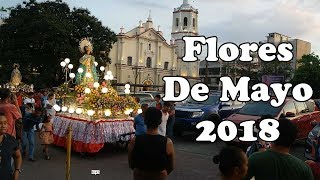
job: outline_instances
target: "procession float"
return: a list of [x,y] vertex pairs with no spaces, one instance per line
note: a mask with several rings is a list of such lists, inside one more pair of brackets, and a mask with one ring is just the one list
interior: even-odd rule
[[[68,87],[69,81],[66,81],[59,89],[59,97],[63,100],[61,105],[55,105],[53,106],[57,113],[54,119],[54,144],[65,147],[66,143],[66,135],[69,125],[72,129],[72,151],[94,153],[102,149],[105,143],[113,143],[119,141],[122,134],[130,134],[134,132],[133,119],[130,115],[133,112],[139,113],[141,110],[138,104],[130,94],[129,85],[126,85],[125,96],[119,96],[118,92],[111,86],[111,81],[113,76],[111,71],[103,72],[106,70],[102,65],[99,70],[104,73],[103,80],[99,83],[97,68],[97,63],[92,55],[93,46],[89,39],[85,38],[80,41],[79,46],[80,51],[84,54],[79,60],[80,64],[76,74],[71,72],[74,66],[70,63],[70,59],[66,59],[60,63],[61,67],[65,69],[66,75],[69,75],[70,81],[75,81],[75,86],[73,90]],[[132,136],[127,136],[128,141]]]
[[11,78],[9,82],[3,85],[3,88],[7,88],[11,90],[11,92],[15,92],[14,93],[21,91],[20,92],[26,93],[33,92],[34,90],[33,84],[29,85],[22,82],[22,76],[20,70],[19,71],[20,65],[16,63],[15,64],[14,62],[13,67],[14,68],[11,74]]

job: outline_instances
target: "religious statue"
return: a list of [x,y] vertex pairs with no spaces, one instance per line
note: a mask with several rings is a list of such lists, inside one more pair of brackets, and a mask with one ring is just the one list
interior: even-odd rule
[[20,65],[19,67],[19,64],[14,63],[16,64],[13,65],[14,69],[11,74],[11,81],[10,79],[11,84],[15,85],[16,86],[17,86],[21,83],[22,77],[21,73],[19,69]]
[[76,84],[82,84],[86,85],[90,83],[98,82],[98,77],[95,64],[95,60],[94,56],[91,55],[93,48],[93,47],[90,41],[86,38],[85,38],[80,41],[79,46],[80,52],[85,54],[79,59],[80,64],[77,75],[76,76]]

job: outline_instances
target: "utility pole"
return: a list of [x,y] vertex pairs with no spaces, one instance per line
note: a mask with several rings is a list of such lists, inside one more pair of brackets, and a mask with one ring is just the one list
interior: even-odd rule
[[208,74],[208,62],[209,61],[205,60],[206,61],[206,65],[205,72],[206,70],[205,75],[205,84],[207,84],[208,86],[209,81],[208,76],[209,72]]
[[137,80],[138,74],[138,70],[141,69],[140,67],[136,66],[131,69],[135,70],[135,79],[134,90],[134,94],[136,94],[136,90]]

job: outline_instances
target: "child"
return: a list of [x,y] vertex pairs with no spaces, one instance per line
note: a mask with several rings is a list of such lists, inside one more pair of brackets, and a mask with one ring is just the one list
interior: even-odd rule
[[42,142],[42,145],[44,145],[43,153],[45,154],[45,158],[46,160],[50,160],[49,152],[48,151],[49,145],[53,143],[53,128],[51,120],[51,116],[45,116],[44,121],[43,119],[43,124],[39,135]]

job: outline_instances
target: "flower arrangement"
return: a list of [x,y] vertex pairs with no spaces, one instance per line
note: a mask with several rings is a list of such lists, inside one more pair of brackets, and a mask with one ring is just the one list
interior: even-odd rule
[[[140,107],[133,97],[128,95],[124,96],[119,96],[116,90],[110,85],[105,81],[100,84],[96,82],[97,83],[90,83],[86,85],[88,86],[83,85],[79,85],[75,86],[74,91],[67,95],[75,97],[69,99],[68,104],[76,104],[77,107],[80,107],[85,110],[83,112],[85,113],[89,111],[95,111],[93,117],[97,118],[105,116],[118,117],[124,115],[128,115],[128,111],[132,112],[138,110]],[[72,100],[73,102],[69,101]],[[108,111],[108,113],[105,112]]]
[[35,91],[34,90],[33,87],[34,89],[33,85],[28,85],[24,83],[21,82],[18,86],[13,85],[15,84],[9,83],[6,84],[5,83],[4,88],[8,88],[13,92],[17,92],[21,91],[26,93],[31,92]]

